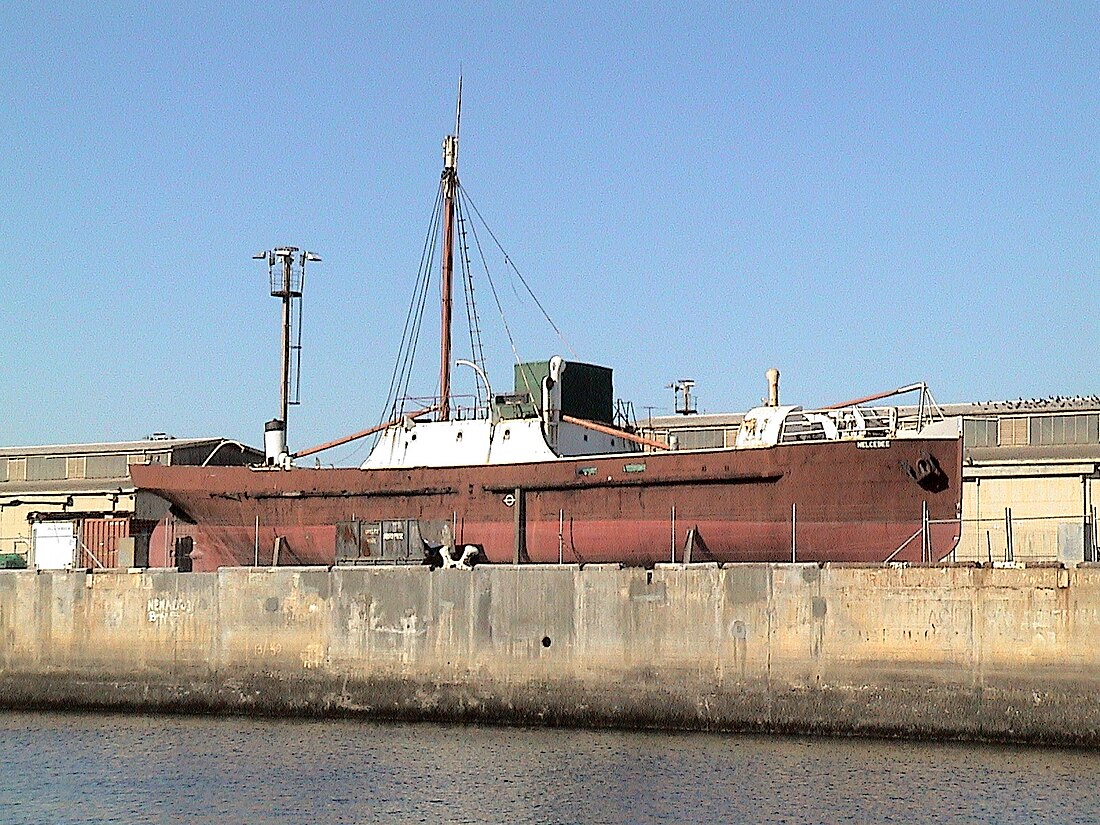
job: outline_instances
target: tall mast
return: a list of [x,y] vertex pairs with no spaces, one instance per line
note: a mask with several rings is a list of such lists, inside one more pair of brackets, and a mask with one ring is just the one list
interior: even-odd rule
[[[253,258],[266,261],[269,267],[270,294],[280,299],[282,306],[280,404],[278,421],[282,422],[285,431],[288,415],[288,407],[299,403],[296,377],[300,377],[301,331],[301,302],[306,262],[320,262],[321,258],[312,252],[300,251],[298,247],[285,246],[257,253]],[[298,323],[294,324],[293,313],[296,303],[299,314]],[[296,330],[298,337],[297,345],[292,339]]]
[[453,290],[453,251],[455,212],[455,200],[457,185],[458,134],[460,125],[462,80],[460,75],[458,90],[458,101],[456,109],[456,126],[454,134],[446,136],[443,142],[443,167],[441,178],[444,202],[443,247],[441,278],[441,347],[440,370],[440,401],[437,420],[449,420],[450,404],[450,375]]

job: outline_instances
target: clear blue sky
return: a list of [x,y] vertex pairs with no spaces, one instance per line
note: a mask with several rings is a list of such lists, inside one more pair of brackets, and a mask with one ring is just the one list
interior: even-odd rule
[[[814,406],[926,378],[941,402],[1100,392],[1100,8],[1095,4],[929,4],[900,12],[885,4],[628,4],[614,11],[580,4],[97,3],[5,4],[0,12],[0,249],[0,444],[126,439],[164,430],[177,436],[220,435],[261,443],[263,423],[278,412],[278,306],[252,253],[279,245],[300,245],[324,256],[307,283],[302,406],[291,410],[291,447],[302,448],[378,421],[438,182],[441,139],[451,128],[459,67],[465,76],[460,175],[466,188],[581,359],[614,366],[618,396],[670,411],[672,379],[694,377],[703,410],[740,410],[759,402],[768,366],[782,369],[784,401]],[[477,295],[497,389],[510,383],[511,355],[485,284]],[[535,360],[563,349],[529,306],[510,320],[523,356]],[[435,315],[425,322],[418,393],[434,390]],[[489,262],[514,300],[498,255]],[[329,459],[356,460],[346,448]]]

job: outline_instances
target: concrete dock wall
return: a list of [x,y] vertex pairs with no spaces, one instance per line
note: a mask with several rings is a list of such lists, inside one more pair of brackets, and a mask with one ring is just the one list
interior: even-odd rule
[[210,574],[146,573],[8,572],[0,574],[0,704],[9,707],[101,707],[253,713],[359,714],[389,718],[472,720],[492,722],[853,733],[1100,744],[1100,567],[996,569],[967,567],[882,568],[780,564],[660,566],[652,571],[604,566],[482,566],[471,572],[420,568],[320,568],[226,569]]

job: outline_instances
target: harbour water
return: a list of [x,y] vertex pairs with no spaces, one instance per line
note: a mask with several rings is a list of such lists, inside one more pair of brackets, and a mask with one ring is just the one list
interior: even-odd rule
[[883,822],[1094,823],[1100,820],[1100,795],[1096,791],[1100,756],[1087,751],[977,745],[845,739],[385,724],[353,721],[34,713],[0,713],[0,821],[9,825],[100,823],[483,823],[864,823]]

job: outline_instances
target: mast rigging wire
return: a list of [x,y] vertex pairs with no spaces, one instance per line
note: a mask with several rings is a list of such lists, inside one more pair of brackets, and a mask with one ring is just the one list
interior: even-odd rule
[[[517,364],[521,364],[522,360],[519,354],[494,282],[489,270],[485,256],[474,224],[471,224],[471,232],[480,255],[485,273],[487,279],[512,351]],[[528,378],[526,370],[521,370],[520,373],[529,392],[534,397]],[[459,187],[459,201],[466,198],[465,190]]]
[[467,201],[504,257],[506,263],[520,280],[527,292],[558,337],[561,342],[568,350],[573,358],[579,357],[543,306],[523,275],[515,265],[506,251],[491,229],[464,187],[459,181],[458,189],[463,198]]
[[[461,271],[463,280],[466,310],[471,353],[471,359],[483,372],[487,372],[485,362],[479,321],[474,294],[473,274],[469,255],[470,251],[466,233],[467,216],[461,198],[456,198],[456,211],[460,229]],[[482,405],[482,391],[481,384],[475,380],[475,413]]]
[[443,197],[441,186],[437,193],[422,251],[421,259],[411,301],[407,312],[402,336],[384,407],[379,419],[379,423],[396,416],[399,399],[406,394],[411,374],[432,268],[434,262]]
[[[502,255],[507,267],[519,280],[528,295],[571,356],[577,358],[576,353],[508,254],[463,185],[455,178],[455,205],[460,234],[460,265],[466,308],[472,360],[485,370],[483,346],[473,287],[473,273],[467,236],[467,227],[476,247],[516,364],[523,364],[510,328],[496,284],[492,277],[473,215],[477,217]],[[429,288],[432,281],[444,201],[443,182],[437,191],[410,304],[406,316],[402,336],[388,390],[386,404],[379,418],[379,423],[398,416],[400,404],[408,395]],[[528,392],[534,397],[534,391],[526,371],[520,371]],[[477,405],[481,405],[481,388],[475,380]],[[512,281],[513,292],[519,296]]]

